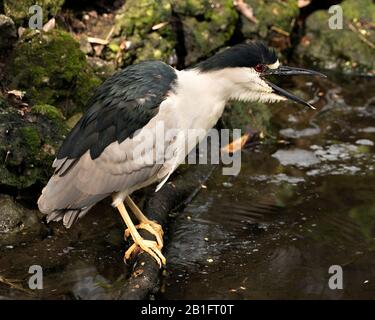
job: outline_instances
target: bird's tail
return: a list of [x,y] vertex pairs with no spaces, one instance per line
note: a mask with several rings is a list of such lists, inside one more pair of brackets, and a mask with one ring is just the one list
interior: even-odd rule
[[63,221],[63,225],[67,228],[70,228],[77,220],[81,218],[89,211],[91,207],[87,208],[81,209],[70,209],[56,210],[51,212],[47,214],[47,223],[51,222],[52,221]]
[[41,212],[47,215],[47,223],[54,221],[63,221],[63,225],[67,228],[70,228],[73,224],[75,222],[80,218],[81,218],[91,209],[92,205],[81,208],[52,209],[50,206],[50,202],[43,191],[38,200],[38,205],[40,212]]

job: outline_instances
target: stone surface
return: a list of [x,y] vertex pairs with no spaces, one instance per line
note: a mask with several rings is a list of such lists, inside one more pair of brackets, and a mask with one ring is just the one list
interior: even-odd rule
[[294,24],[294,20],[299,16],[299,9],[296,1],[292,0],[280,1],[250,0],[244,0],[253,10],[253,14],[257,21],[257,23],[252,22],[243,15],[241,15],[241,31],[245,38],[250,39],[262,39],[271,42],[281,48],[289,45],[289,36],[292,30]]
[[4,159],[0,162],[0,185],[18,189],[25,189],[38,183],[45,184],[53,171],[51,165],[58,147],[67,131],[66,125],[59,109],[48,105],[37,105],[32,108],[20,113],[19,109],[9,106],[6,102],[0,100],[0,159]]
[[39,219],[36,211],[27,209],[17,203],[9,196],[0,194],[0,245],[9,246],[18,244],[24,242],[26,243],[31,241],[35,241],[35,237],[41,236],[46,233],[46,229]]
[[238,19],[238,15],[233,5],[233,1],[229,0],[211,1],[207,0],[201,1],[192,0],[188,1],[174,1],[173,11],[178,15],[181,20],[184,37],[184,45],[186,50],[185,65],[189,66],[195,63],[199,60],[208,56],[219,48],[223,47],[231,38],[234,32],[236,24]]
[[[175,54],[174,49],[176,44],[176,40],[170,23],[171,11],[171,6],[170,1],[162,0],[157,2],[152,0],[128,0],[120,10],[116,16],[116,35],[119,37],[113,41],[111,47],[113,52],[107,52],[110,58],[117,54],[116,49],[116,45],[119,47],[123,38],[127,40],[127,50],[124,51],[121,62],[126,65],[135,62],[152,59],[161,60],[168,62]],[[155,31],[153,27],[161,23],[167,23]]]
[[297,49],[297,54],[300,60],[306,60],[322,68],[348,72],[354,72],[375,74],[375,33],[373,29],[373,25],[375,20],[375,4],[370,0],[346,0],[341,5],[343,12],[343,29],[330,29],[328,23],[331,14],[326,11],[318,11],[309,16],[306,23],[306,34]]
[[11,48],[14,44],[17,39],[17,33],[15,25],[12,19],[2,14],[0,14],[0,52]]
[[[157,2],[150,0],[128,0],[116,16],[116,35],[106,53],[106,59],[114,59],[120,53],[121,60],[119,64],[125,65],[151,59],[162,60],[172,65],[189,66],[206,57],[219,48],[224,46],[234,33],[238,15],[231,0],[197,1],[193,0],[185,1],[175,0],[171,1],[163,0]],[[125,50],[120,51],[120,46],[125,46]]]
[[59,107],[65,116],[69,117],[73,114],[82,110],[91,94],[93,89],[99,85],[101,81],[95,76],[91,68],[88,64],[84,53],[80,50],[78,42],[73,39],[71,35],[63,31],[57,30],[52,30],[48,32],[29,31],[25,33],[13,51],[7,70],[9,77],[9,88],[26,91],[26,99],[32,104],[47,104]]

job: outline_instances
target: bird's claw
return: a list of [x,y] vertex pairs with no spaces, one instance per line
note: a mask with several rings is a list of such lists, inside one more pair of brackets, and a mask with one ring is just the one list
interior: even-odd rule
[[[148,221],[146,222],[142,222],[134,227],[138,229],[142,229],[146,230],[155,236],[157,243],[158,249],[161,250],[163,246],[163,237],[164,233],[162,228],[161,225],[153,221]],[[125,238],[128,238],[131,234],[129,229],[126,229],[124,235]]]
[[134,239],[134,242],[131,246],[125,253],[124,257],[124,261],[128,260],[133,252],[139,247],[141,249],[145,252],[151,255],[157,262],[159,266],[160,267],[166,264],[166,259],[161,252],[157,242],[149,240],[146,240],[142,238],[137,238],[139,239]]

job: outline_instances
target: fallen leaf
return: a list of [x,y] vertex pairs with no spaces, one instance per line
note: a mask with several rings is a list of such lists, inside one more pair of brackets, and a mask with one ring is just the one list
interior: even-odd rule
[[234,5],[237,10],[250,21],[256,24],[258,21],[256,17],[254,15],[252,7],[250,7],[246,2],[245,4],[244,0],[236,0],[235,2],[234,0]]
[[248,133],[244,134],[244,135],[223,147],[222,148],[221,150],[224,152],[229,153],[234,153],[241,150],[246,143],[249,139],[250,138],[250,134]]
[[159,23],[153,26],[152,29],[154,31],[162,28],[168,24],[170,22],[163,22]]
[[88,42],[91,43],[103,45],[107,45],[108,44],[108,40],[94,37],[87,37]]
[[12,90],[7,92],[8,95],[12,95],[22,100],[22,99],[26,93],[25,91],[16,90]]
[[47,32],[55,28],[56,24],[55,18],[51,18],[43,27],[43,29],[42,27],[43,31]]
[[298,0],[298,7],[301,8],[302,8],[310,4],[311,0]]

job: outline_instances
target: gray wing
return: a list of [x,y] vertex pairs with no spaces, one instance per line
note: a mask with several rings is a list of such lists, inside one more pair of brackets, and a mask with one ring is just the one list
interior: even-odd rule
[[[148,162],[138,158],[134,158],[133,150],[139,143],[136,138],[142,137],[141,128],[152,126],[153,121],[158,113],[159,106],[167,97],[173,87],[173,83],[176,77],[175,70],[166,65],[158,62],[148,62],[130,67],[109,78],[99,89],[90,101],[91,106],[79,122],[66,138],[53,165],[55,169],[55,173],[43,190],[38,202],[39,210],[48,215],[47,221],[58,221],[62,219],[65,226],[70,227],[77,219],[81,217],[95,204],[106,197],[114,193],[126,190],[130,193],[141,186],[154,182],[162,165]],[[155,154],[154,145],[145,146],[144,154]],[[165,155],[156,155],[160,157]]]
[[[48,215],[48,221],[58,221],[62,219],[66,227],[70,227],[76,220],[84,215],[94,204],[115,192],[127,190],[130,193],[145,184],[151,183],[156,180],[159,171],[162,165],[152,164],[143,162],[138,159],[132,159],[132,144],[133,139],[128,139],[120,144],[116,142],[107,147],[99,157],[93,160],[87,151],[68,172],[63,175],[54,174],[44,189],[38,203],[40,210]],[[148,151],[152,153],[153,149]]]

